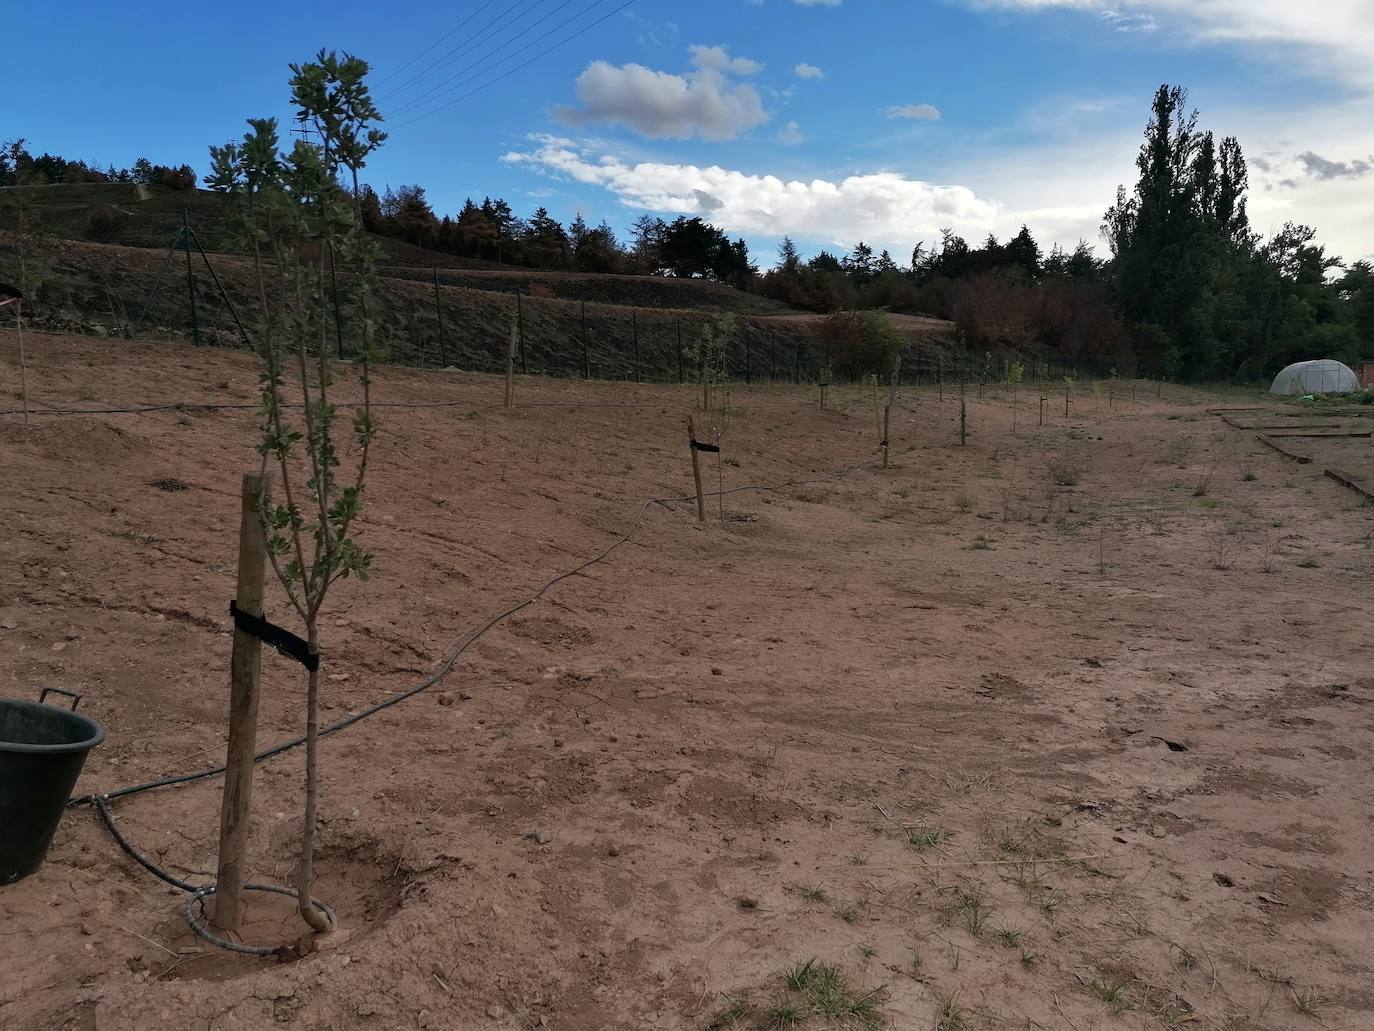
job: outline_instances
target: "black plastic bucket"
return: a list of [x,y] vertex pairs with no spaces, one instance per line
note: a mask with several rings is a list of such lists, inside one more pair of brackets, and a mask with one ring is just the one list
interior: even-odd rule
[[[38,702],[0,698],[0,884],[13,883],[35,872],[42,864],[89,751],[103,741],[104,731],[96,721],[74,711],[81,696],[58,688],[43,689]],[[42,702],[50,691],[73,698],[72,712]]]

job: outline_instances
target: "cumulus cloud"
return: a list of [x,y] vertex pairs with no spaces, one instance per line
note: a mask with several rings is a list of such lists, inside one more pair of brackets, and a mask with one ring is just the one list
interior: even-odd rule
[[689,48],[694,63],[698,68],[744,76],[754,75],[765,67],[759,62],[743,57],[731,57],[724,46],[710,46],[694,45]]
[[781,142],[787,145],[797,145],[805,141],[805,137],[797,121],[793,120],[787,123],[777,132],[777,139]]
[[935,106],[928,104],[910,104],[888,107],[885,111],[886,118],[895,119],[937,120],[940,118],[940,112]]
[[581,107],[559,106],[554,115],[567,124],[578,126],[600,122],[626,125],[652,139],[686,139],[696,136],[711,142],[733,139],[770,118],[757,91],[752,85],[733,81],[730,76],[752,75],[764,66],[747,58],[730,56],[725,47],[692,46],[691,51],[695,70],[683,75],[654,70],[635,63],[619,66],[596,60],[577,77],[576,86]]
[[803,62],[796,65],[794,71],[795,75],[799,78],[806,79],[818,79],[823,78],[825,74],[823,70],[819,67]]
[[857,238],[884,245],[909,247],[914,240],[933,237],[944,225],[969,234],[985,232],[997,222],[998,206],[963,186],[931,184],[890,171],[855,175],[839,180],[789,180],[720,167],[652,162],[632,163],[567,139],[535,135],[530,149],[507,153],[501,160],[548,175],[606,189],[625,206],[670,214],[702,215],[733,233],[786,234],[848,246]]

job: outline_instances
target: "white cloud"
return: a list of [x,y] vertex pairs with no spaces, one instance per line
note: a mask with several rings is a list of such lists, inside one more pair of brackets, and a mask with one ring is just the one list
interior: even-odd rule
[[1369,0],[1317,0],[1305,3],[1294,0],[964,0],[969,6],[1034,12],[1057,8],[1094,12],[1118,28],[1157,26],[1192,41],[1245,43],[1272,49],[1277,57],[1288,62],[1299,56],[1315,72],[1374,87],[1374,65],[1369,55],[1374,52],[1374,11]]
[[799,78],[806,79],[822,79],[825,75],[824,71],[820,68],[805,62],[796,65],[794,71],[795,75]]
[[1156,30],[1158,26],[1153,16],[1148,13],[1132,13],[1113,8],[1108,8],[1100,12],[1100,17],[1103,22],[1111,26],[1115,31],[1123,33],[1135,33],[1152,32]]
[[798,145],[805,141],[805,137],[797,121],[793,120],[787,123],[777,132],[777,139],[782,143],[788,145]]
[[999,207],[963,186],[930,184],[889,171],[855,175],[836,181],[821,179],[786,181],[773,175],[760,175],[719,167],[650,162],[629,163],[618,156],[597,151],[566,139],[538,135],[531,150],[507,153],[501,160],[546,174],[606,189],[628,207],[672,214],[703,215],[732,233],[784,234],[846,246],[861,238],[882,246],[909,247],[918,239],[932,239],[944,225],[975,236],[997,224]]
[[698,68],[744,76],[754,75],[765,67],[759,62],[743,57],[731,57],[724,46],[710,46],[694,45],[689,48],[694,63]]
[[935,106],[928,104],[910,104],[888,107],[885,111],[886,118],[895,119],[937,120],[940,118],[940,112]]
[[761,70],[762,65],[747,58],[731,57],[724,47],[693,46],[691,50],[696,70],[683,75],[653,70],[635,63],[619,66],[595,60],[575,80],[581,108],[559,106],[554,115],[567,124],[579,126],[597,122],[624,124],[653,139],[686,139],[696,136],[708,141],[730,140],[770,118],[756,88],[730,80],[730,75],[749,75]]

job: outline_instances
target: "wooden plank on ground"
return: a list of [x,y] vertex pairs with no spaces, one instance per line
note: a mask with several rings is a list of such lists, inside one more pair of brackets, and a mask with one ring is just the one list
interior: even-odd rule
[[1333,468],[1326,468],[1324,471],[1325,475],[1331,478],[1364,496],[1367,500],[1374,501],[1374,488],[1365,481],[1350,474]]
[[1311,462],[1311,457],[1306,455],[1295,452],[1283,446],[1267,434],[1261,433],[1256,434],[1257,439],[1278,451],[1286,457],[1303,464],[1307,464]]
[[1367,438],[1374,434],[1366,430],[1357,431],[1339,430],[1311,431],[1284,431],[1268,433],[1270,437],[1289,438]]

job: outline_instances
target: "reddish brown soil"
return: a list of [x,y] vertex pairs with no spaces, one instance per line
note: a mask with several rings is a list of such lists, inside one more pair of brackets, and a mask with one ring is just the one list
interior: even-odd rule
[[[783,969],[812,956],[837,964],[895,1028],[932,1029],[949,1006],[972,1028],[1368,1028],[1373,1026],[1374,702],[1369,624],[1371,510],[1358,496],[1202,411],[1210,399],[1172,388],[1163,402],[1079,400],[1071,421],[1056,400],[1042,429],[1024,389],[1013,435],[1008,398],[970,401],[971,442],[957,446],[957,402],[909,392],[893,417],[894,463],[783,490],[730,494],[725,518],[698,527],[689,504],[650,508],[631,541],[483,637],[439,686],[324,742],[319,892],[341,912],[342,931],[297,963],[233,959],[201,947],[179,916],[183,898],[122,856],[88,807],[69,811],[41,872],[0,892],[0,1027],[21,1029],[707,1028],[737,994],[741,1028],[761,1027]],[[81,691],[109,738],[91,757],[78,790],[101,791],[222,759],[240,474],[255,467],[253,413],[190,409],[139,415],[0,417],[7,497],[0,518],[0,676],[10,696],[53,684]],[[645,498],[688,491],[687,389],[522,380],[517,410],[500,410],[496,378],[386,370],[376,392],[384,401],[458,401],[453,407],[385,410],[362,533],[377,558],[371,583],[344,583],[325,623],[326,716],[333,720],[416,682],[480,620],[613,542]],[[32,336],[30,384],[34,407],[253,402],[254,364],[240,354]],[[723,472],[725,487],[824,477],[875,456],[872,414],[842,389],[824,412],[807,391],[737,389]],[[123,799],[114,810],[131,839],[174,873],[198,882],[213,876],[219,781]],[[301,797],[301,757],[295,752],[260,767],[255,794],[254,876],[289,882]],[[273,654],[265,659],[261,742],[301,730],[302,671]],[[273,944],[300,936],[291,913],[257,905],[251,934]],[[8,408],[17,382],[13,334],[0,334],[0,379]]]

